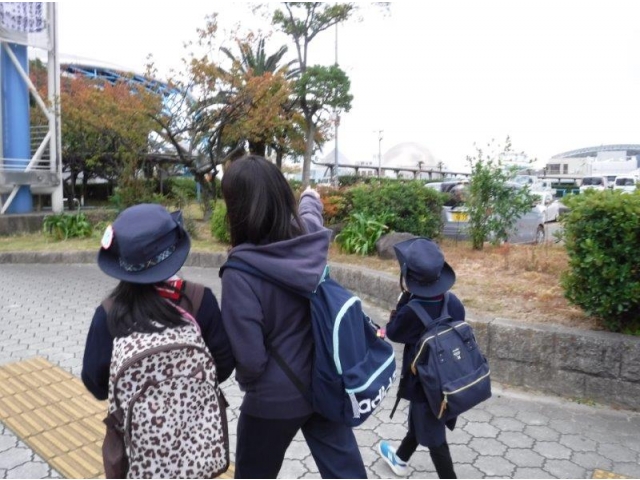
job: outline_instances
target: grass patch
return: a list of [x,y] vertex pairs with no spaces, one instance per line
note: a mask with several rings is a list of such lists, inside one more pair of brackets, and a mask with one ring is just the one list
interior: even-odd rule
[[[595,319],[586,316],[581,309],[570,304],[565,298],[559,280],[561,273],[567,268],[568,260],[566,251],[562,245],[553,243],[536,246],[518,245],[486,246],[483,251],[472,250],[470,243],[445,239],[440,243],[446,258],[456,272],[457,280],[452,290],[460,297],[472,318],[503,318],[521,322],[549,323],[594,330],[604,329]],[[39,233],[0,237],[0,252],[27,251],[74,251],[81,250],[98,251],[105,223],[95,230],[90,238],[54,241]],[[335,243],[330,246],[329,261],[352,265],[379,271],[395,276],[399,276],[399,267],[396,260],[384,260],[375,256],[348,255],[341,252]],[[203,220],[197,209],[188,212],[195,230],[192,240],[192,250],[200,252],[226,252],[230,246],[212,238],[209,226]]]

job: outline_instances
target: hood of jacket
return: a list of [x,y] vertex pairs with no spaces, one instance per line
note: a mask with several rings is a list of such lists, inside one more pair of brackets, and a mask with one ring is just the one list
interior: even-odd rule
[[288,240],[262,245],[258,245],[246,243],[235,247],[229,251],[228,257],[240,260],[252,266],[277,281],[289,287],[307,292],[313,292],[316,288],[322,277],[328,258],[328,249],[331,236],[331,230],[324,228]]

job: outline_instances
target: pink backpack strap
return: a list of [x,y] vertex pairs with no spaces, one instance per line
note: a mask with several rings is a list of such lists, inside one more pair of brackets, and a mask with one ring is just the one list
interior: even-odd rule
[[183,318],[194,325],[200,334],[201,334],[201,330],[199,325],[193,315],[183,308],[182,307],[171,302],[171,303],[181,314]]

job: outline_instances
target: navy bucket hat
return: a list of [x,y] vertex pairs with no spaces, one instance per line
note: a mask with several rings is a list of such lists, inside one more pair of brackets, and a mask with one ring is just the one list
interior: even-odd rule
[[178,272],[184,263],[190,250],[190,239],[183,225],[181,211],[170,213],[162,206],[155,204],[141,204],[128,208],[121,212],[112,225],[108,226],[103,235],[101,248],[97,260],[100,269],[106,274],[117,279],[133,283],[150,284],[164,281]]
[[409,292],[419,297],[432,297],[440,295],[448,291],[453,285],[456,279],[455,272],[445,260],[442,252],[437,244],[426,238],[419,237],[403,241],[393,246],[401,269],[401,275]]

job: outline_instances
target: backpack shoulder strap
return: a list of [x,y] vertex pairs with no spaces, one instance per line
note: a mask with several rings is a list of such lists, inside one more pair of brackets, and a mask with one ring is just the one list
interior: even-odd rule
[[185,281],[181,297],[178,306],[190,312],[195,318],[199,311],[203,298],[205,289],[204,285],[195,282]]
[[107,317],[112,307],[114,302],[113,297],[108,297],[102,301],[101,304],[107,315]]
[[446,292],[443,298],[440,316],[434,320],[427,312],[420,300],[416,299],[410,300],[407,304],[419,318],[425,327],[425,329],[429,329],[436,324],[450,318],[448,311],[449,292]]
[[[228,268],[236,269],[260,278],[277,286],[292,292],[307,297],[303,293],[285,285],[270,277],[254,267],[242,261],[236,259],[230,258],[220,267],[219,276],[222,277],[224,270]],[[313,405],[311,394],[284,359],[272,345],[270,341],[265,336],[265,343],[270,353],[290,380],[308,401]]]

